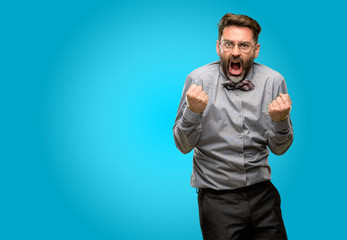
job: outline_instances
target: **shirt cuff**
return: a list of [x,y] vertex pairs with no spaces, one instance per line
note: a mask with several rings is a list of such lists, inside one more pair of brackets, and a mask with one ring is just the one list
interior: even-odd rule
[[187,107],[186,107],[183,113],[183,118],[188,122],[195,123],[199,123],[202,116],[202,114],[198,114],[193,112]]
[[277,132],[284,132],[288,129],[290,128],[290,121],[289,117],[290,119],[289,115],[286,119],[280,122],[274,122],[273,120],[274,131]]

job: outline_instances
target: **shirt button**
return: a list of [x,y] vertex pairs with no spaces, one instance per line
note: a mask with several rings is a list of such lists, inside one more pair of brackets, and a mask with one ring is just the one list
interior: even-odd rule
[[240,157],[242,157],[242,154],[239,154]]
[[239,138],[242,138],[242,135],[239,135]]
[[243,174],[246,172],[243,170],[240,171],[242,175]]

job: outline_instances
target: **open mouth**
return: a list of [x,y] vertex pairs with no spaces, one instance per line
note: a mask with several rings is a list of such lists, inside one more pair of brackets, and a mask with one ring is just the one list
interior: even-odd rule
[[229,71],[231,75],[240,75],[242,72],[242,66],[241,62],[232,62],[230,61],[229,67]]

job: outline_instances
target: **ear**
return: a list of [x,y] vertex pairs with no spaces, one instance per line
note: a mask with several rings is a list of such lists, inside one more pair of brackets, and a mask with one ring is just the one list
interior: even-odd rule
[[257,58],[259,54],[260,46],[259,42],[258,44],[257,42],[255,49],[255,58]]
[[216,45],[216,51],[218,55],[219,57],[220,55],[220,51],[219,44],[219,40],[217,40]]

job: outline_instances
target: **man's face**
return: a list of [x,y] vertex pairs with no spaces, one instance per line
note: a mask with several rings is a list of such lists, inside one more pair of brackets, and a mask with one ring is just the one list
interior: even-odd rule
[[[218,39],[216,47],[217,53],[219,55],[222,69],[226,77],[236,83],[244,79],[249,72],[252,66],[254,59],[258,57],[260,46],[259,42],[256,46],[253,40],[252,30],[247,27],[229,26],[224,28],[222,37],[220,42]],[[246,53],[240,50],[238,46],[239,43],[244,43],[246,42],[251,43],[251,47],[250,51]],[[228,49],[223,48],[222,44],[226,42],[231,42],[235,43],[235,46]]]

